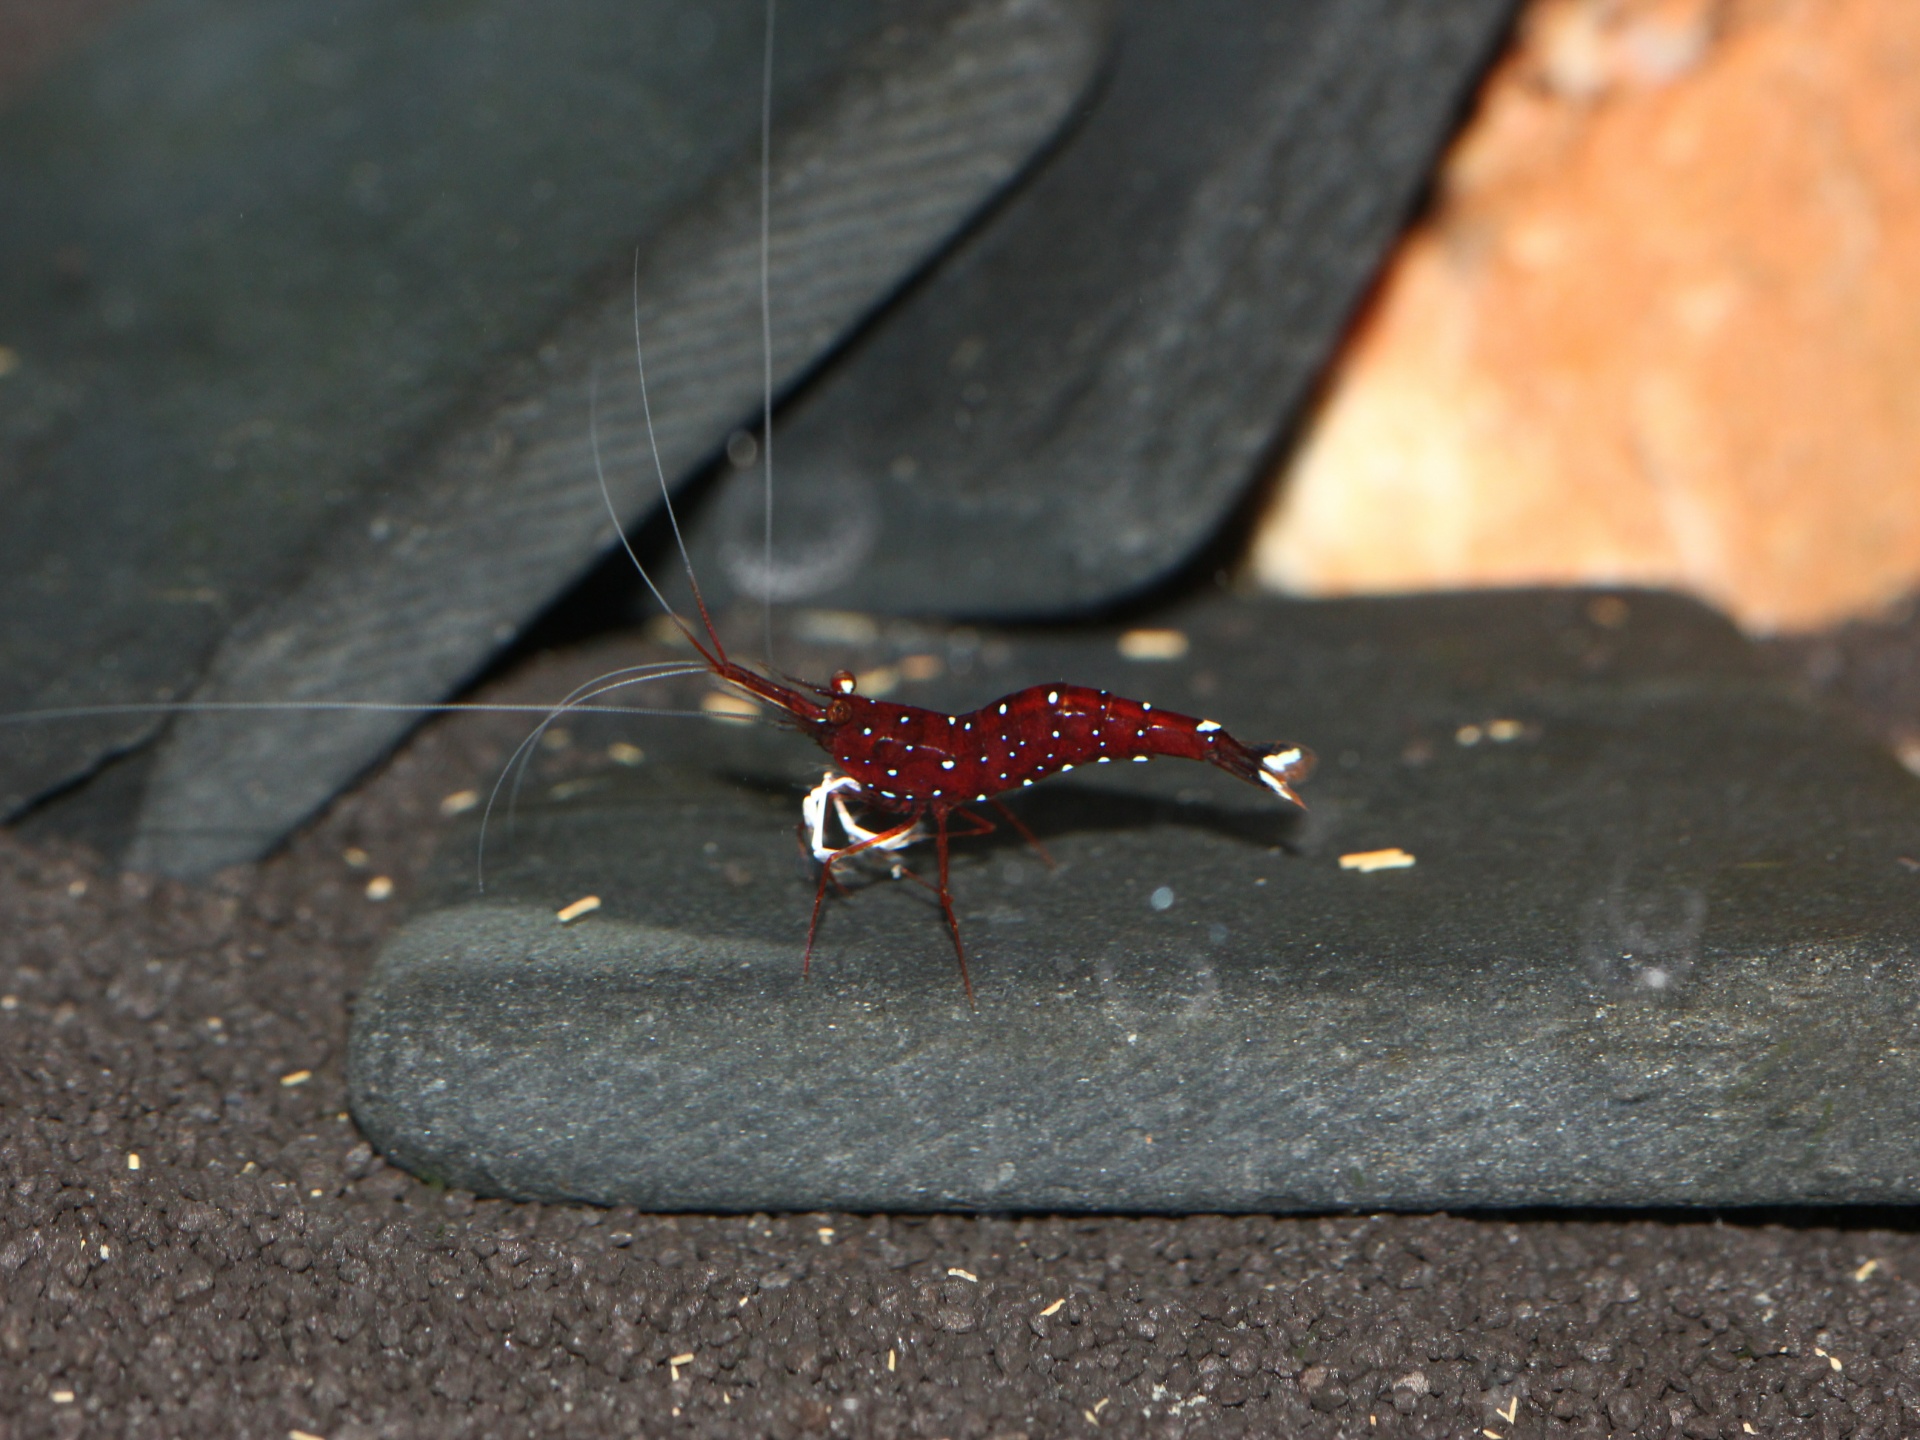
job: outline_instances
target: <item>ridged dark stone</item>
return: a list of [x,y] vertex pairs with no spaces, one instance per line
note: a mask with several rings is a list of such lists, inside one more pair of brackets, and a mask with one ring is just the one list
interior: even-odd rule
[[[760,3],[488,0],[451,7],[300,1],[155,0],[132,13],[0,119],[0,334],[22,361],[0,390],[0,486],[13,498],[0,537],[0,711],[158,700],[436,702],[456,690],[589,568],[613,538],[593,468],[595,417],[616,507],[631,520],[659,502],[634,367],[635,324],[648,343],[657,438],[669,482],[688,478],[760,407]],[[924,262],[1051,139],[1097,71],[1105,42],[1102,0],[829,0],[780,32],[772,167],[776,387],[791,383]],[[106,804],[133,865],[188,876],[259,855],[380,756],[414,720],[406,711],[183,716],[155,757],[130,827],[125,796]],[[10,730],[0,753],[0,816],[9,816],[156,734],[162,718],[140,713]]]
[[753,475],[734,476],[698,529],[702,583],[783,601],[910,614],[1027,619],[1095,611],[1161,581],[1193,560],[1265,472],[1417,201],[1513,11],[1510,0],[1185,0],[1123,0],[1114,63],[1086,114],[1048,162],[793,406],[779,433],[778,531],[771,572],[764,561],[760,491]]

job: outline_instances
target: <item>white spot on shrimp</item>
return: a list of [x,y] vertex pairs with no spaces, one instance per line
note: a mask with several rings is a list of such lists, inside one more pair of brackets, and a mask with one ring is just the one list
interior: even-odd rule
[[1074,765],[1070,763],[1063,765],[1061,768],[1063,773],[1074,769]]
[[955,768],[956,761],[949,759],[942,762],[942,769],[949,770]]
[[1279,778],[1270,774],[1263,773],[1258,776],[1259,780],[1278,795],[1292,803],[1297,805],[1301,803],[1297,795]]
[[1049,703],[1058,703],[1059,696],[1057,691],[1049,691],[1047,698]]
[[1222,726],[1217,722],[1207,719],[1202,719],[1195,728],[1200,733],[1210,733],[1221,730]]
[[1134,756],[1133,758],[1136,763],[1147,763],[1150,757],[1144,755]]
[[1005,716],[1008,712],[1008,707],[1004,702],[998,706],[998,714]]
[[1097,763],[1102,764],[1110,763],[1110,757],[1103,755],[1098,757]]
[[1264,768],[1277,773],[1291,768],[1301,760],[1302,752],[1297,746],[1285,751],[1264,756],[1261,762]]
[[1022,785],[1029,787],[1034,783],[1031,778],[1022,780]]
[[1151,711],[1153,707],[1151,702],[1142,702],[1141,707],[1143,711]]
[[1164,885],[1156,888],[1151,894],[1148,903],[1153,910],[1163,912],[1171,908],[1175,901],[1175,894],[1172,888]]
[[888,769],[887,774],[891,777],[897,777],[898,773],[897,769]]

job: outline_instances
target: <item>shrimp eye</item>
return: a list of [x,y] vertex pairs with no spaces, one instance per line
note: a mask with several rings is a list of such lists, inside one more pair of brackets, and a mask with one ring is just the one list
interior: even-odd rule
[[852,714],[852,706],[843,698],[837,698],[830,701],[826,709],[827,720],[835,726],[844,725],[850,721]]
[[840,694],[847,695],[854,693],[856,686],[856,680],[852,673],[844,669],[834,672],[830,680],[831,688]]

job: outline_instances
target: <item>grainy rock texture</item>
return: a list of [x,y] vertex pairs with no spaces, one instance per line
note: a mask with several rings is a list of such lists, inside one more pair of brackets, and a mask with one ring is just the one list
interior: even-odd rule
[[[1672,1437],[1898,1440],[1920,1429],[1920,1253],[1911,1211],[1744,1217],[925,1218],[833,1214],[715,1218],[484,1201],[427,1187],[382,1163],[342,1114],[347,1013],[393,904],[416,894],[449,800],[488,782],[521,729],[511,718],[438,723],[279,857],[199,887],[105,874],[85,856],[0,840],[0,1426],[7,1440],[274,1436],[296,1429],[335,1440],[546,1435],[1037,1437],[1100,1430],[1125,1436]],[[489,699],[549,696],[636,653],[618,644],[535,666]],[[604,757],[581,725],[571,745],[540,751],[537,787],[593,777]],[[377,879],[394,885],[395,902],[366,898]]]

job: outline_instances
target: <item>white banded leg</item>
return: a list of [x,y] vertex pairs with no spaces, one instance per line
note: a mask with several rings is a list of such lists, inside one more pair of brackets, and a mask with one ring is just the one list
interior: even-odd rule
[[921,838],[920,827],[890,839],[879,839],[882,831],[868,830],[853,819],[846,803],[848,795],[857,798],[862,792],[858,781],[849,776],[826,772],[821,782],[803,798],[803,822],[809,832],[812,854],[823,865],[830,864],[842,851],[827,844],[826,827],[828,807],[830,802],[849,845],[864,845],[871,849],[893,851],[901,849]]

